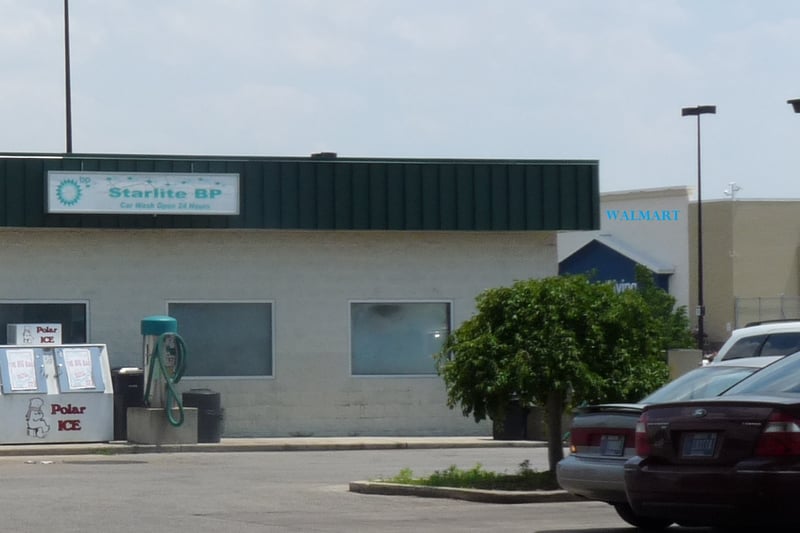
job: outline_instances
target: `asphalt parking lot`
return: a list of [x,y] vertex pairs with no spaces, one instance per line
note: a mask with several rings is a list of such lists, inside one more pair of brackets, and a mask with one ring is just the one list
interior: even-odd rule
[[221,449],[164,453],[143,452],[120,454],[108,453],[9,455],[0,456],[0,474],[3,478],[1,504],[4,532],[63,532],[114,531],[129,533],[146,531],[216,533],[220,531],[321,532],[367,531],[380,533],[418,531],[453,532],[487,531],[557,533],[631,532],[636,530],[625,525],[608,505],[592,502],[567,502],[504,504],[471,502],[446,498],[428,498],[361,494],[349,491],[349,482],[393,476],[405,467],[422,476],[452,465],[468,469],[479,463],[488,470],[514,472],[522,461],[528,460],[533,468],[546,468],[546,448],[526,445],[498,447],[483,445],[471,447],[416,447],[373,449],[318,449],[227,451]]

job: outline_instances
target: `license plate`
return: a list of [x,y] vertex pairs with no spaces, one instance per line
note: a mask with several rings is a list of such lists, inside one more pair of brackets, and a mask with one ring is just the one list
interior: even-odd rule
[[624,435],[602,435],[600,442],[600,454],[606,456],[622,456],[624,451]]
[[697,432],[699,433],[690,432],[683,435],[682,453],[682,457],[712,457],[714,454],[717,434],[712,432]]

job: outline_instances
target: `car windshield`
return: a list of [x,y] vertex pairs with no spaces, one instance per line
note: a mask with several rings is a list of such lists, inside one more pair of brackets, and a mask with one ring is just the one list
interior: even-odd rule
[[692,370],[677,378],[643,399],[640,403],[646,404],[706,398],[717,396],[750,375],[759,368],[715,365],[709,365]]
[[800,394],[800,352],[782,359],[770,365],[753,377],[731,388],[726,394],[760,394],[783,393]]

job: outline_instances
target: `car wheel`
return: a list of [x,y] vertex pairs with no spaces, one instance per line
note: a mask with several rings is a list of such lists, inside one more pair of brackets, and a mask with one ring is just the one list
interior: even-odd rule
[[614,507],[619,516],[626,522],[643,530],[649,530],[656,531],[668,528],[673,522],[665,519],[663,519],[646,517],[636,514],[632,509],[628,503],[621,503],[619,504],[614,504]]

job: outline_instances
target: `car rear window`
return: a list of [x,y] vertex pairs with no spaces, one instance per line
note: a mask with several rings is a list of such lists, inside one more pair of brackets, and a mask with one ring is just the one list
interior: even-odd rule
[[779,394],[783,393],[800,394],[800,353],[796,353],[775,362],[726,391],[726,395],[747,394]]
[[717,365],[710,365],[691,370],[640,401],[645,404],[687,400],[702,398],[707,398],[719,395],[727,389],[751,375],[758,368],[748,367],[740,367]]

